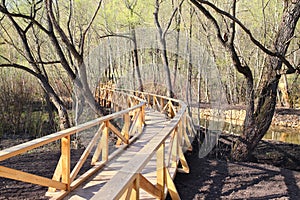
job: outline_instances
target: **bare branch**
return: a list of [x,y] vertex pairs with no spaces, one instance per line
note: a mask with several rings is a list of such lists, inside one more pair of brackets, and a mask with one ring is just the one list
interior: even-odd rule
[[249,36],[250,40],[264,52],[269,55],[272,56],[279,58],[289,69],[287,70],[291,73],[297,72],[296,71],[296,70],[285,57],[286,56],[279,54],[281,53],[274,52],[270,50],[263,45],[256,39],[254,37],[249,29],[240,21],[238,19],[227,12],[217,7],[212,3],[208,1],[204,0],[191,0],[195,5],[198,4],[197,7],[200,5],[204,8],[200,3],[202,3],[209,6],[210,7],[218,13],[227,17],[239,25],[245,33]]
[[155,26],[156,25],[160,36],[162,36],[163,33],[162,28],[159,22],[158,16],[159,8],[160,5],[159,0],[156,0],[155,9],[154,14],[153,12],[155,22]]
[[73,0],[70,0],[69,8],[69,12],[70,12],[68,17],[67,26],[68,32],[72,45],[74,45],[74,41],[71,31],[71,22],[73,11]]
[[48,30],[41,24],[33,18],[34,17],[29,16],[19,13],[10,13],[6,8],[1,5],[0,6],[0,12],[8,16],[19,18],[27,19],[28,20],[32,23],[37,26],[46,33],[48,33]]
[[217,32],[217,37],[223,46],[225,47],[226,41],[222,38],[221,29],[219,26],[218,22],[216,20],[208,10],[204,7],[196,0],[191,0],[192,3],[207,17],[212,23]]
[[[243,66],[236,51],[233,43],[235,32],[235,27],[233,26],[231,30],[231,40],[229,44],[227,44],[227,40],[222,38],[221,34],[221,30],[217,21],[208,10],[204,7],[196,0],[191,0],[191,1],[207,18],[209,20],[213,23],[214,27],[215,28],[217,33],[217,37],[223,46],[228,50],[231,55],[232,60],[234,65],[238,72],[239,72],[245,76],[249,82],[253,83],[253,76],[251,71],[249,67],[246,65]],[[236,4],[232,5],[235,6],[235,5]]]
[[128,39],[133,40],[133,38],[129,36],[125,35],[117,34],[108,34],[110,35],[99,36],[100,40],[101,39],[109,37],[119,37]]
[[52,7],[52,0],[45,0],[46,7],[48,15],[51,21],[61,38],[64,43],[74,56],[77,59],[81,60],[82,57],[76,49],[74,45],[72,45],[72,44],[65,33],[56,20],[54,16],[53,10]]
[[102,2],[102,0],[100,0],[96,9],[93,16],[88,24],[88,25],[84,31],[83,32],[80,43],[80,54],[83,55],[84,47],[84,43],[86,35],[91,26],[95,19],[100,9]]
[[29,68],[25,66],[19,64],[13,63],[7,63],[5,64],[0,64],[0,68],[10,67],[20,69],[25,71],[38,78],[39,78],[40,75]]
[[[230,45],[233,46],[234,44],[234,42],[236,30],[235,22],[233,20],[230,25],[231,35],[229,41]],[[236,0],[233,0],[232,10],[232,14],[235,18],[236,14]]]
[[172,23],[173,19],[174,18],[176,13],[177,13],[179,7],[181,7],[184,1],[185,0],[182,0],[176,8],[174,9],[172,14],[164,31],[163,32],[162,37],[164,38]]

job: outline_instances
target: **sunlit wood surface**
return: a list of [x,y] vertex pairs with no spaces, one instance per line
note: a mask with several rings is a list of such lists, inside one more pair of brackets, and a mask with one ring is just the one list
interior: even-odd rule
[[[157,134],[154,133],[159,133],[166,125],[169,121],[164,114],[156,111],[150,110],[146,110],[146,126],[144,130],[142,135],[119,156],[111,161],[100,171],[83,184],[69,194],[65,199],[89,199],[93,197],[101,188],[108,181],[131,159]],[[154,184],[156,180],[156,166],[155,155],[152,160],[143,171],[143,175]],[[154,198],[149,195],[141,190],[140,197],[142,199],[149,199]]]

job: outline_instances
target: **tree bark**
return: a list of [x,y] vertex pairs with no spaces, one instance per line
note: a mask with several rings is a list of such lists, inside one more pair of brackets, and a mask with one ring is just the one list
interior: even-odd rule
[[[224,47],[230,54],[234,66],[239,73],[243,74],[246,80],[247,87],[246,96],[246,106],[247,104],[246,114],[242,136],[240,138],[235,144],[231,154],[232,158],[239,161],[247,160],[255,147],[265,134],[270,126],[274,114],[276,103],[276,94],[279,80],[281,76],[283,62],[288,69],[287,69],[285,73],[295,73],[299,69],[292,66],[285,56],[291,40],[292,40],[300,14],[300,0],[293,0],[285,1],[285,5],[280,26],[274,40],[273,48],[271,51],[257,40],[254,37],[249,29],[235,17],[237,0],[234,0],[232,6],[232,14],[220,9],[214,4],[209,1],[201,0],[190,0],[206,17],[213,25],[216,31],[217,38]],[[237,24],[248,35],[250,40],[265,53],[269,56],[265,64],[262,80],[262,85],[256,109],[255,110],[254,97],[254,82],[252,72],[250,68],[246,64],[242,65],[239,56],[236,51],[234,43],[235,33],[235,25]],[[221,29],[218,22],[208,10],[202,5],[207,5],[215,11],[231,20],[230,29],[230,37],[222,38]]]
[[[251,112],[251,109],[247,109],[246,117],[244,123],[244,127],[243,134],[237,142],[234,147],[231,155],[234,160],[242,161],[248,159],[251,153],[268,130],[271,123],[274,114],[276,103],[276,94],[279,80],[281,76],[279,73],[282,67],[283,61],[276,57],[269,56],[265,66],[267,70],[264,74],[264,80],[262,88],[260,94],[257,107],[255,112]],[[300,16],[300,0],[294,0],[287,4],[284,10],[283,15],[279,29],[278,33],[276,34],[275,41],[273,48],[275,52],[284,56],[286,53],[290,43],[291,38],[293,37],[296,26]],[[247,106],[249,107],[253,107],[255,103],[252,103]]]

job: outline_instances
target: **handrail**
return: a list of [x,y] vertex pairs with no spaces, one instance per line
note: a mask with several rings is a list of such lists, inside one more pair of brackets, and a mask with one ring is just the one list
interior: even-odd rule
[[[127,94],[122,92],[115,92],[114,95],[118,93],[119,96],[123,96],[127,100],[131,107],[127,108],[126,103],[115,101],[114,105],[122,108],[123,110],[85,123],[68,129],[64,130],[12,147],[0,151],[0,161],[2,161],[29,151],[36,148],[40,147],[55,141],[61,140],[61,155],[52,179],[10,168],[4,166],[0,166],[0,177],[7,178],[40,185],[49,187],[49,195],[51,196],[56,195],[55,191],[60,190],[59,196],[62,197],[68,193],[93,174],[99,169],[103,167],[105,163],[112,159],[123,149],[137,138],[139,134],[141,134],[144,123],[144,108],[146,103],[144,100],[133,95]],[[70,153],[71,145],[71,135],[98,125],[100,126],[94,137],[90,142],[72,172],[70,168],[71,157]],[[93,158],[92,163],[94,166],[80,177],[76,178],[80,169],[83,165],[92,149],[98,142]],[[110,154],[109,153],[108,148],[109,139],[108,137],[109,131],[113,132],[118,138],[118,145],[123,144],[121,148]],[[109,121],[119,117],[124,116],[124,124],[123,129],[119,130]],[[102,154],[101,160],[98,162],[99,156]],[[133,116],[131,121],[130,115]],[[128,138],[134,136],[130,139]]]
[[144,102],[143,102],[138,105],[132,107],[125,110],[120,111],[116,113],[112,114],[86,122],[86,123],[75,126],[68,129],[57,132],[43,137],[26,142],[6,149],[0,151],[0,161],[2,161],[17,155],[19,155],[28,151],[42,146],[62,138],[87,129],[100,124],[106,121],[108,121],[137,109],[144,105],[146,103]]
[[[103,106],[110,106],[117,112],[56,133],[15,146],[0,151],[0,161],[2,161],[45,145],[55,141],[61,140],[61,156],[59,160],[52,179],[5,167],[0,165],[0,177],[8,178],[49,187],[48,195],[57,198],[62,198],[104,166],[107,162],[111,160],[127,146],[137,139],[142,132],[142,129],[145,122],[145,106],[151,107],[163,112],[171,118],[170,124],[168,125],[159,133],[116,175],[103,189],[107,188],[125,172],[126,172],[130,180],[126,182],[122,181],[118,182],[119,186],[123,185],[123,188],[114,191],[118,197],[124,195],[124,189],[128,191],[126,195],[130,195],[134,194],[133,190],[127,189],[131,187],[136,189],[140,187],[147,191],[155,197],[163,198],[164,192],[166,187],[170,192],[172,197],[178,197],[177,192],[171,192],[176,190],[169,171],[169,167],[177,167],[178,162],[182,162],[183,170],[188,173],[189,169],[184,157],[182,149],[185,141],[187,147],[192,148],[186,133],[188,129],[191,129],[189,119],[186,113],[186,104],[179,100],[145,92],[99,87],[95,95],[99,103]],[[99,126],[93,138],[86,148],[78,162],[72,170],[70,168],[71,157],[70,152],[71,146],[71,135],[88,129],[95,126]],[[157,163],[158,185],[154,186],[141,174],[141,170],[156,152],[158,160]],[[79,171],[83,165],[94,146],[97,146],[92,159],[93,167],[82,175],[77,177]],[[116,145],[122,145],[119,149],[110,154],[108,150],[108,137],[109,131],[113,132],[118,138]],[[119,130],[109,121],[119,117],[124,117],[123,127]],[[165,156],[165,142],[171,137],[170,146],[167,156]],[[138,163],[133,169],[131,165]],[[168,157],[167,162],[163,161]],[[142,162],[137,162],[140,158]]]
[[[183,167],[182,171],[189,172],[189,168],[183,154],[183,145],[184,139],[190,149],[191,145],[184,128],[186,121],[186,115],[187,105],[183,102],[179,100],[144,92],[130,91],[135,93],[145,99],[148,99],[148,104],[150,104],[149,97],[151,94],[152,98],[152,106],[158,103],[157,98],[161,98],[159,109],[166,108],[166,107],[162,105],[164,101],[170,102],[171,101],[179,103],[180,109],[177,113],[173,110],[175,114],[168,125],[164,128],[139,152],[107,183],[98,192],[91,200],[102,200],[126,198],[139,199],[139,189],[141,188],[156,198],[164,199],[168,190],[173,200],[174,199],[180,199],[168,168],[177,168],[178,161],[180,161]],[[142,175],[142,171],[149,162],[156,152],[157,166],[157,181],[156,185],[153,184]],[[166,160],[165,146],[166,140],[170,140],[169,151],[172,155]],[[170,109],[174,109],[172,105],[168,105]],[[167,161],[171,159],[171,163]],[[127,92],[126,90],[120,90]]]

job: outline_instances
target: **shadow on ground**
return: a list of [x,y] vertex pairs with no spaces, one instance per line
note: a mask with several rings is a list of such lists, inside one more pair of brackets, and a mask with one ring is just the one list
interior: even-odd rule
[[[290,170],[263,163],[245,162],[240,163],[221,160],[217,158],[217,156],[211,154],[208,158],[198,158],[197,152],[187,153],[186,158],[190,167],[190,174],[185,174],[177,173],[175,180],[175,184],[179,193],[181,198],[185,200],[192,199],[263,199],[299,199],[300,193],[300,172]],[[282,153],[283,148],[278,149]],[[294,158],[294,156],[290,155],[288,157]],[[283,153],[287,155],[288,151]]]

